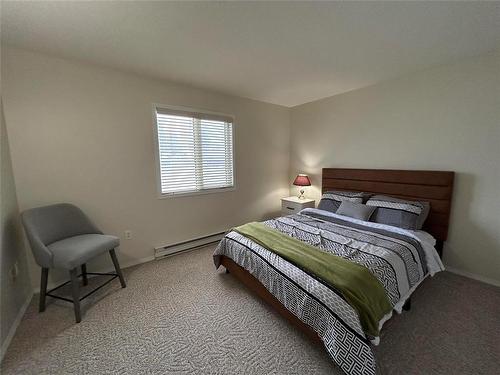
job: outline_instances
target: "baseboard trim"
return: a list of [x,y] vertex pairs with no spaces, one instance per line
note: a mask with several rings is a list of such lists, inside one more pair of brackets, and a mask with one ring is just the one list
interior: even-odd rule
[[27,298],[23,305],[21,307],[14,321],[9,330],[9,332],[1,346],[0,353],[0,362],[2,362],[5,354],[14,336],[21,321],[24,316],[29,305],[33,297],[32,293]]
[[445,266],[446,270],[452,273],[469,278],[489,284],[495,286],[500,287],[500,281],[493,279],[485,277],[472,273],[465,271],[460,270],[453,267]]
[[[155,259],[154,255],[146,257],[142,258],[141,258],[128,262],[125,263],[120,267],[124,269],[128,268],[141,264],[149,262],[155,260]],[[115,271],[114,267],[110,266],[110,267],[104,270],[103,272],[108,272]]]
[[[155,254],[147,257],[137,259],[127,262],[121,264],[121,268],[124,269],[152,261],[159,260],[173,256],[183,253],[200,249],[208,245],[206,244],[200,246],[165,256],[161,258],[155,258]],[[114,267],[110,265],[109,267],[103,269],[99,269],[94,272],[113,272],[115,271]],[[61,280],[57,282],[50,282],[48,285],[48,290],[55,287],[65,281]],[[33,289],[33,294],[40,294],[40,288],[39,286]],[[94,276],[89,275],[89,279]]]
[[154,249],[154,255],[157,260],[160,260],[167,257],[189,251],[204,247],[209,245],[220,241],[224,237],[225,232],[218,232],[220,233],[215,233],[177,243],[176,244],[166,245],[161,246]]

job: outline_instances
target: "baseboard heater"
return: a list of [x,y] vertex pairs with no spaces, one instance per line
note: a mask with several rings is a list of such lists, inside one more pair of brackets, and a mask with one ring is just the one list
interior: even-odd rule
[[155,248],[154,253],[155,259],[159,259],[183,252],[191,250],[208,245],[209,244],[217,242],[224,236],[225,232],[221,232],[197,238],[173,244]]

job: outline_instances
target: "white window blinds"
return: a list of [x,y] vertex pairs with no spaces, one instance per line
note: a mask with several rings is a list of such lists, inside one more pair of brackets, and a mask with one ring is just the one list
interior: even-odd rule
[[234,186],[233,151],[233,121],[230,117],[194,112],[156,108],[156,117],[159,163],[160,187],[162,195],[170,195],[206,191],[213,189],[230,188]]

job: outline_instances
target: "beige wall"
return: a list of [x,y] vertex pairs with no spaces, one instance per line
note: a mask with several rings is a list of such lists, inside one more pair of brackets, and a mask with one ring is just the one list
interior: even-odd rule
[[[3,53],[4,102],[19,200],[21,209],[61,201],[73,202],[82,207],[105,231],[122,237],[120,256],[123,264],[130,264],[152,256],[153,247],[224,230],[242,222],[261,219],[279,213],[279,199],[288,193],[291,180],[298,171],[312,174],[314,185],[306,193],[318,199],[321,167],[397,168],[453,170],[457,173],[449,239],[445,252],[445,263],[455,269],[500,283],[500,198],[500,150],[500,57],[498,53],[424,71],[398,79],[289,109],[281,107],[145,78],[91,65],[10,48]],[[236,115],[236,182],[238,187],[234,192],[158,200],[156,196],[151,104],[156,103],[187,106]],[[97,268],[107,268],[110,264],[106,257],[93,264]],[[123,240],[123,230],[133,230],[133,240]],[[33,267],[31,280],[38,281],[38,269]]]
[[[158,81],[82,63],[64,60],[22,50],[7,48],[3,53],[2,75],[4,79],[4,107],[10,138],[14,171],[21,209],[63,201],[75,203],[88,213],[103,230],[121,237],[120,260],[125,265],[153,256],[153,247],[226,230],[235,225],[252,220],[259,220],[279,212],[280,198],[289,192],[289,112],[287,108]],[[235,115],[235,167],[237,190],[230,192],[157,200],[152,109],[152,103],[192,107]],[[105,257],[89,266],[110,267],[110,261]],[[123,233],[126,229],[133,232],[133,240],[124,240]],[[37,284],[40,272],[33,266],[33,279]]]
[[319,199],[322,167],[339,167],[450,170],[457,172],[449,237],[444,254],[444,262],[455,269],[500,283],[500,52],[450,65],[439,67],[387,82],[295,107],[291,110],[291,137],[290,178],[298,172],[311,173],[315,186],[309,189],[309,194]]
[[[3,106],[0,101],[0,144],[1,150],[0,197],[1,201],[0,208],[0,240],[1,244],[0,255],[0,341],[1,348],[0,355],[1,360],[11,338],[27,303],[31,299],[32,291],[28,270],[26,250],[24,246],[19,216],[18,205],[10,155],[8,139],[4,119]],[[17,262],[18,274],[16,278],[11,277],[11,271]]]

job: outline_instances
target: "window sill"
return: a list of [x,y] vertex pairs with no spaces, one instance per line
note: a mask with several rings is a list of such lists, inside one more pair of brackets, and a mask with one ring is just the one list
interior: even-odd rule
[[162,194],[161,192],[158,196],[158,199],[167,199],[181,197],[186,197],[190,196],[203,195],[216,193],[220,193],[234,191],[237,189],[234,185],[233,187],[208,189],[197,191],[184,192],[174,193],[168,193]]

